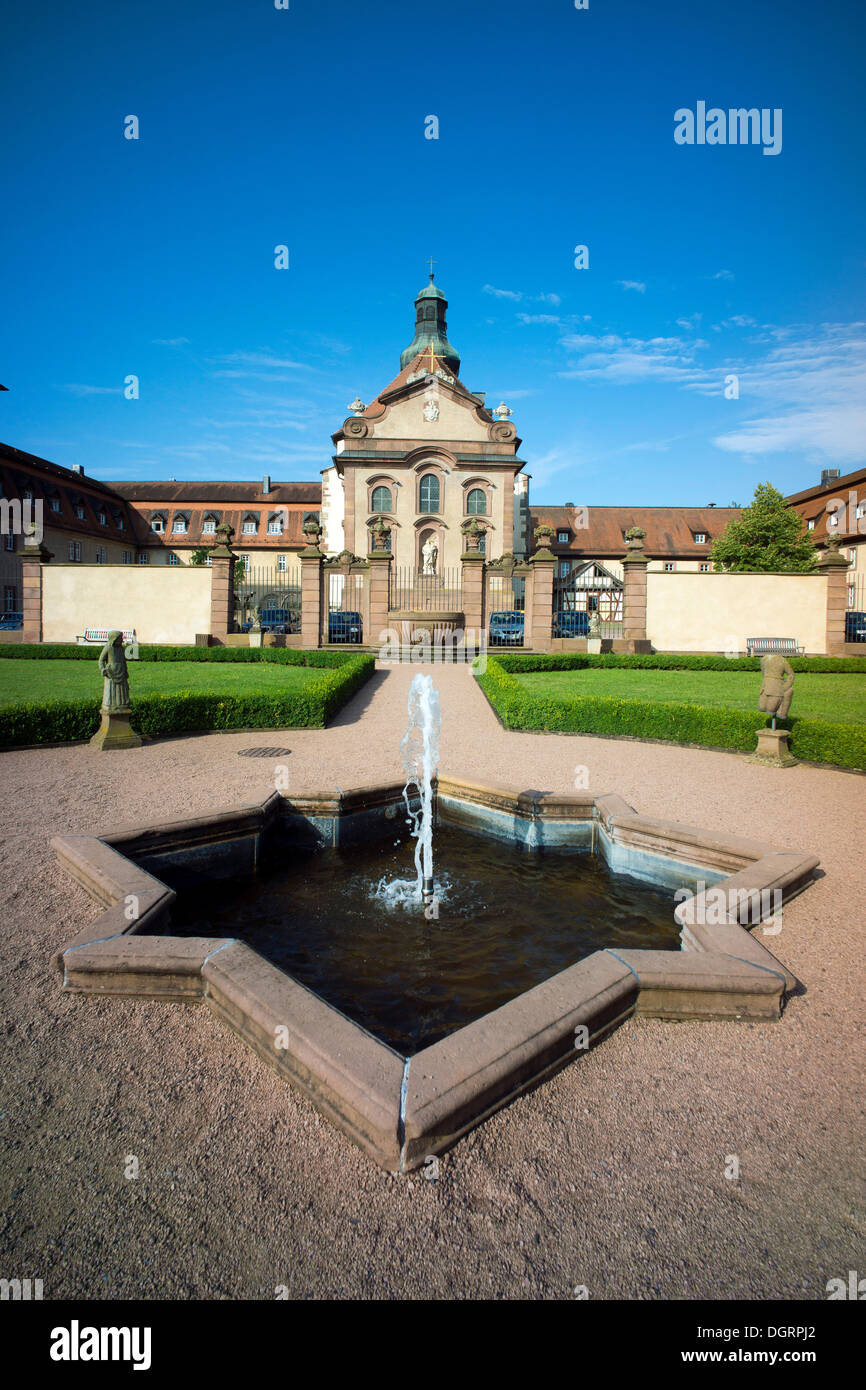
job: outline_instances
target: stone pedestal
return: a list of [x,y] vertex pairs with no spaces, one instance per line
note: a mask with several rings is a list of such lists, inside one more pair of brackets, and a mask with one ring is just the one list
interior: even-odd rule
[[[623,638],[629,643],[646,642],[647,638],[646,624],[647,604],[647,574],[648,558],[642,548],[642,541],[636,540],[627,543],[629,548],[622,561],[623,569]],[[636,650],[630,647],[626,650]]]
[[799,764],[790,752],[788,744],[790,731],[782,729],[772,729],[768,727],[758,730],[756,750],[749,760],[766,766],[783,767],[792,767]]
[[391,553],[376,549],[368,553],[368,608],[366,638],[367,644],[381,649],[390,639],[389,614]]
[[91,747],[102,750],[139,747],[142,743],[141,737],[130,726],[131,711],[127,710],[107,710],[102,707],[100,728],[89,742]]
[[845,632],[848,574],[849,566],[847,558],[840,553],[840,539],[836,536],[831,536],[826,550],[819,556],[816,566],[817,571],[826,576],[827,583],[826,606],[826,635],[825,640],[826,656],[845,656]]
[[596,654],[600,654],[602,650],[602,638],[589,636],[587,639],[586,647],[587,653]]
[[529,562],[532,567],[530,580],[527,586],[527,592],[524,643],[537,652],[551,652],[552,646],[553,594],[555,559],[548,547],[541,546],[532,556]]

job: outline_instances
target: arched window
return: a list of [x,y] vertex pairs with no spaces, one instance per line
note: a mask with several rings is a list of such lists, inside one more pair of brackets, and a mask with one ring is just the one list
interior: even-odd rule
[[376,512],[391,512],[393,508],[391,489],[386,486],[381,485],[374,488],[372,494],[372,510]]
[[435,320],[436,314],[435,306],[431,304],[425,307],[425,320]]
[[440,483],[435,474],[428,474],[423,476],[420,483],[419,498],[419,510],[423,513],[439,512],[440,507]]
[[471,515],[486,515],[486,495],[483,489],[479,488],[474,488],[469,491],[467,499],[467,513]]
[[483,532],[479,537],[479,542],[478,549],[480,554],[486,555],[486,533]]

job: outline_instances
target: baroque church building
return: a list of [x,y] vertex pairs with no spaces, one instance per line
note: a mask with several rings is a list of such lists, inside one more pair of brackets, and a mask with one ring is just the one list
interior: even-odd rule
[[508,552],[525,555],[528,541],[528,478],[518,452],[521,443],[504,402],[492,412],[484,406],[484,394],[470,392],[459,378],[460,357],[447,338],[447,300],[430,273],[430,280],[415,299],[415,334],[401,354],[399,374],[367,405],[357,398],[349,408],[353,412],[332,437],[335,448],[332,467],[323,470],[321,515],[325,549],[330,555],[346,551],[364,557],[372,548],[371,528],[382,516],[390,526],[390,544],[396,567],[440,574],[456,568],[466,547],[465,532],[474,522],[481,531],[480,548],[491,561]]

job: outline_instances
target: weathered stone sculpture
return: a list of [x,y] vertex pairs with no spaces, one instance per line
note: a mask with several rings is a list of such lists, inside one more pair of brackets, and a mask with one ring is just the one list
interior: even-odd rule
[[438,555],[438,546],[433,538],[429,537],[422,548],[422,558],[423,566],[422,573],[425,575],[436,575]]
[[130,698],[128,672],[121,631],[116,630],[109,632],[107,641],[100,654],[98,661],[99,670],[104,680],[100,728],[90,741],[91,746],[103,750],[109,749],[137,747],[141,745],[141,737],[130,728]]
[[784,656],[777,654],[767,654],[761,660],[762,685],[759,701],[759,709],[772,714],[774,729],[776,716],[783,718],[787,717],[793,695],[794,672],[790,664]]
[[794,671],[786,658],[779,654],[766,654],[761,661],[762,682],[758,708],[772,716],[771,727],[758,730],[757,745],[752,760],[767,765],[785,767],[796,765],[796,761],[791,754],[788,745],[789,731],[776,729],[776,717],[786,718],[792,701],[794,678]]

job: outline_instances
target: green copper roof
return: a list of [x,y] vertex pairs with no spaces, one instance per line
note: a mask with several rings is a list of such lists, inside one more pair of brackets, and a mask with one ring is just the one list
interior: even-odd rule
[[444,294],[433,282],[431,277],[430,282],[421,290],[416,298],[415,303],[417,304],[418,300],[436,298],[442,300],[446,298]]
[[428,352],[431,346],[436,359],[436,368],[443,368],[455,376],[459,375],[460,357],[448,340],[445,313],[448,304],[445,295],[434,283],[431,275],[430,282],[415,299],[416,311],[415,333],[412,342],[401,354],[400,364],[402,371],[419,353]]

